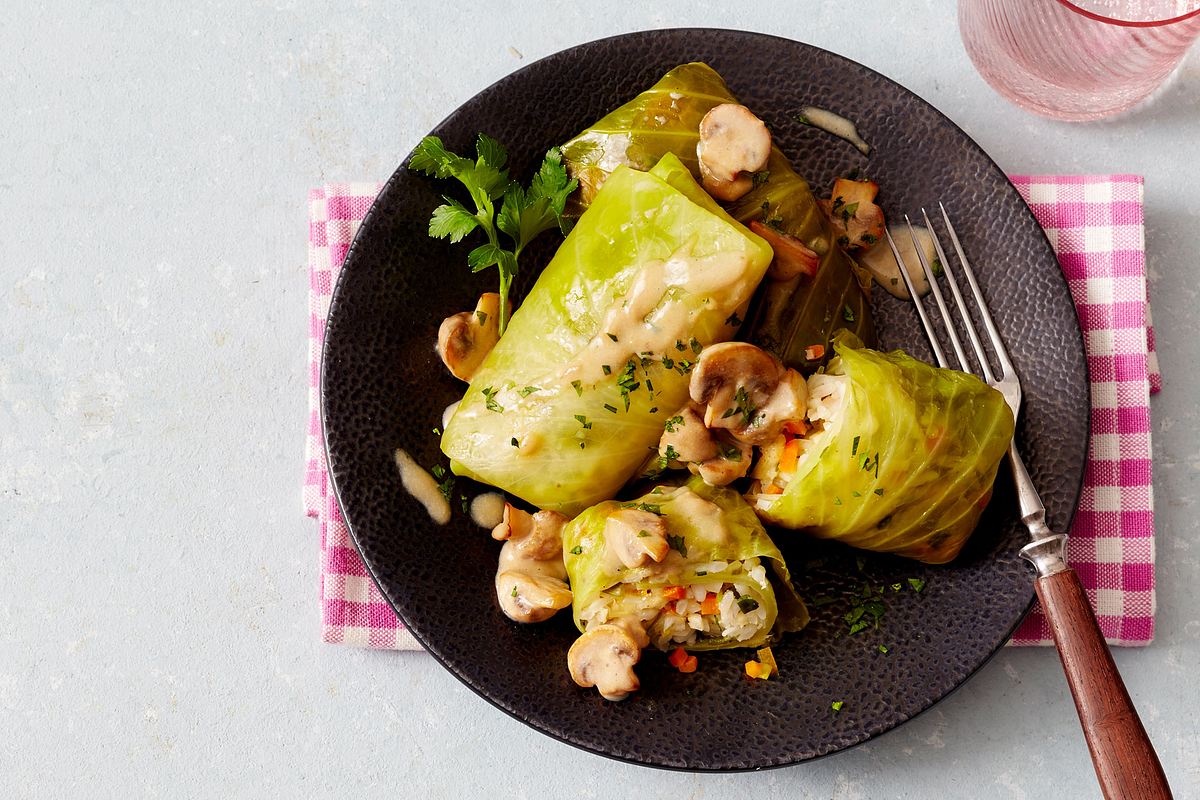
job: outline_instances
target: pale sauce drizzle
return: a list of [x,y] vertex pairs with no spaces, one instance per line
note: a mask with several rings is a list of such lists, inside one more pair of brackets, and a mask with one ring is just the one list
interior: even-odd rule
[[488,492],[477,496],[470,502],[470,515],[475,524],[483,528],[491,530],[502,522],[505,502],[505,496],[496,492]]
[[[646,352],[665,353],[679,341],[688,342],[697,315],[707,312],[724,315],[735,310],[745,299],[752,288],[748,280],[748,259],[741,254],[727,252],[696,258],[688,253],[678,252],[665,261],[656,261],[645,264],[626,295],[612,306],[605,315],[598,332],[562,373],[564,383],[578,378],[592,384],[604,379],[604,365],[618,371],[630,356]],[[681,289],[693,297],[708,298],[709,305],[690,309],[686,303],[666,297],[672,288]]]
[[402,449],[397,449],[394,455],[395,462],[399,470],[403,486],[408,493],[424,506],[431,519],[438,524],[446,524],[450,520],[451,510],[448,502],[439,489],[438,482],[422,467],[418,464]]
[[855,123],[841,116],[827,110],[812,106],[808,106],[801,109],[800,113],[803,120],[812,126],[845,140],[852,144],[865,155],[870,155],[870,146],[862,139],[857,130]]
[[442,425],[444,430],[448,426],[450,421],[459,407],[461,400],[452,403],[445,408],[442,415]]

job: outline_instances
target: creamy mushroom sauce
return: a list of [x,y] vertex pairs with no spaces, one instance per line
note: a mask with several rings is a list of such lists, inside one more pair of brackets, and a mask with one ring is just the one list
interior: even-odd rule
[[[914,226],[911,236],[907,225],[890,225],[887,229],[898,249],[917,294],[922,297],[929,292],[929,283],[920,262],[913,240],[915,234],[921,252],[932,267],[937,256],[931,232],[923,226]],[[888,243],[885,239],[857,258],[858,262],[870,272],[878,285],[890,294],[903,300],[908,300],[910,296],[900,272],[900,267]]]
[[445,524],[450,521],[451,511],[448,501],[442,493],[436,480],[403,449],[397,449],[393,457],[399,470],[403,487],[413,497],[424,506],[431,519],[438,524]]
[[812,126],[843,139],[852,144],[865,155],[869,155],[871,147],[860,136],[854,123],[848,119],[827,110],[812,106],[806,106],[800,110],[801,116]]
[[689,341],[698,309],[690,309],[680,301],[662,302],[671,289],[678,288],[695,297],[706,297],[709,303],[704,310],[725,315],[738,310],[753,288],[748,272],[749,262],[743,254],[723,253],[700,257],[678,251],[665,261],[654,261],[644,265],[625,297],[610,308],[593,338],[562,373],[563,383],[578,379],[594,384],[604,378],[603,365],[624,363],[631,355],[649,352],[664,353],[678,341]]

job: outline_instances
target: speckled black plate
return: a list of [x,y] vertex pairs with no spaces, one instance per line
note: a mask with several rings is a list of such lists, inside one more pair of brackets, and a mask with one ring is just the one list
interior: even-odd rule
[[[323,365],[323,410],[330,469],[352,536],[385,596],[425,647],[451,672],[494,705],[549,735],[599,754],[647,765],[697,770],[755,769],[794,763],[850,747],[910,719],[963,683],[1005,642],[1032,602],[1031,572],[1017,555],[1023,540],[1006,469],[988,510],[963,555],[952,565],[939,568],[852,551],[783,531],[775,535],[804,597],[837,599],[814,609],[812,625],[774,647],[782,678],[751,683],[741,672],[749,650],[701,654],[699,672],[681,676],[658,653],[648,653],[638,668],[643,690],[625,703],[608,703],[571,683],[564,658],[575,632],[567,613],[543,625],[520,627],[503,618],[492,595],[498,545],[457,509],[449,526],[435,526],[401,487],[392,452],[403,447],[425,465],[443,463],[432,428],[463,387],[444,371],[432,350],[439,324],[447,314],[470,308],[481,291],[495,290],[495,271],[471,276],[465,265],[466,248],[427,237],[427,218],[445,187],[401,167],[393,175],[361,227],[333,298]],[[434,130],[453,150],[468,151],[476,132],[487,131],[509,147],[514,175],[527,177],[543,153],[655,82],[669,68],[691,60],[706,60],[724,76],[735,95],[767,120],[782,148],[819,192],[852,166],[864,166],[881,186],[884,209],[894,219],[942,199],[951,210],[1024,382],[1026,402],[1018,437],[1055,529],[1066,529],[1080,489],[1088,428],[1088,392],[1082,340],[1068,290],[1046,238],[1002,171],[953,122],[903,87],[853,61],[804,44],[758,34],[712,30],[672,30],[632,34],[586,44],[543,59],[507,77],[464,104]],[[864,581],[886,586],[909,578],[927,580],[923,593],[886,591],[887,611],[879,629],[848,637],[842,615]],[[883,344],[930,358],[910,307],[876,290],[874,304]],[[868,160],[845,142],[793,121],[793,113],[808,103],[850,116],[874,149]],[[515,292],[521,297],[552,253],[555,237],[546,235],[528,252]],[[475,493],[481,488],[461,479],[459,488]]]

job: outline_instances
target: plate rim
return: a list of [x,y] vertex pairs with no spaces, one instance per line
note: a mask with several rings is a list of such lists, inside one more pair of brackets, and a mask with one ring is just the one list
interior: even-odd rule
[[[1031,571],[1026,606],[991,652],[940,697],[902,721],[866,735],[854,743],[808,757],[746,767],[680,766],[611,753],[573,740],[505,706],[448,664],[424,636],[409,624],[384,587],[375,565],[368,559],[343,502],[341,489],[332,468],[326,409],[326,367],[330,354],[330,337],[326,334],[322,342],[318,386],[318,414],[329,485],[350,539],[381,596],[425,652],[458,681],[495,708],[529,728],[578,750],[625,764],[673,772],[716,774],[758,772],[808,764],[854,749],[894,731],[936,707],[967,684],[1007,646],[1014,632],[1026,620],[1036,601],[1035,576]],[[744,29],[684,26],[631,31],[581,42],[545,55],[503,76],[471,95],[430,128],[435,131],[450,122],[467,104],[548,61],[603,43],[662,34],[717,36],[732,34],[754,37],[796,45],[821,52],[873,74],[901,92],[912,95],[958,132],[968,144],[1006,179],[1009,190],[1016,193],[1024,213],[1034,222],[1038,235],[1050,253],[1058,257],[1045,230],[1001,166],[965,130],[926,98],[872,67],[825,48],[785,36]],[[342,288],[353,259],[362,247],[361,241],[379,210],[379,201],[399,179],[409,174],[407,165],[413,151],[409,151],[380,188],[355,233],[332,291],[326,324],[342,306]],[[1070,534],[1085,480],[1085,468],[1092,430],[1091,413],[1087,413],[1082,452],[1076,460],[1080,465],[1072,502],[1066,514],[1064,529]],[[1057,276],[1072,299],[1074,330],[1082,358],[1083,383],[1089,410],[1092,398],[1090,368],[1086,355],[1086,342],[1067,278],[1059,269]]]

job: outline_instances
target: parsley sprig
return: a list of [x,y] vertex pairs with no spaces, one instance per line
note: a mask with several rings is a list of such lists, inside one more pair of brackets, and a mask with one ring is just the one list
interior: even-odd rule
[[[481,132],[476,141],[475,160],[449,152],[438,137],[428,135],[418,145],[409,161],[409,168],[440,179],[454,178],[466,188],[475,208],[474,212],[461,202],[447,195],[443,196],[444,203],[433,210],[428,229],[430,237],[458,242],[479,227],[485,234],[488,241],[470,251],[466,260],[473,273],[496,265],[500,274],[499,333],[504,334],[510,315],[508,297],[510,286],[518,270],[518,258],[525,247],[542,232],[557,227],[566,232],[569,226],[562,215],[567,198],[578,185],[574,179],[569,180],[558,147],[549,150],[527,189],[510,179],[506,165],[508,157],[503,145]],[[500,237],[502,232],[513,245],[506,249]]]

